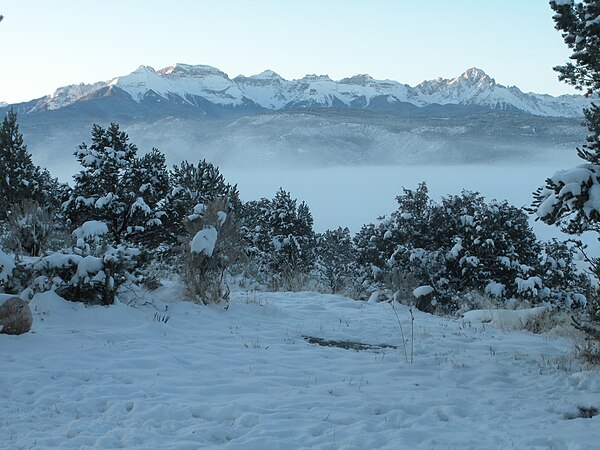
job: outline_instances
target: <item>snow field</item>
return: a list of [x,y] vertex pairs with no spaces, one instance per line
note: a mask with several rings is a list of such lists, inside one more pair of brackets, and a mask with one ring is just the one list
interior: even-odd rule
[[[570,357],[571,342],[557,335],[536,335],[523,331],[504,331],[476,320],[445,319],[414,311],[414,364],[406,363],[397,320],[389,304],[357,302],[343,297],[310,293],[236,293],[227,310],[222,306],[205,307],[174,300],[182,297],[179,286],[171,285],[135,300],[138,306],[91,307],[65,301],[51,293],[40,294],[30,302],[34,315],[33,332],[20,336],[0,336],[0,448],[152,448],[175,449],[218,448],[245,449],[334,448],[357,449],[375,448],[494,449],[523,448],[593,449],[600,438],[599,418],[566,420],[581,406],[600,406],[600,377],[597,371],[580,371],[577,362]],[[399,346],[378,350],[355,351],[309,344],[302,336]],[[408,308],[396,305],[410,352],[411,325]]]

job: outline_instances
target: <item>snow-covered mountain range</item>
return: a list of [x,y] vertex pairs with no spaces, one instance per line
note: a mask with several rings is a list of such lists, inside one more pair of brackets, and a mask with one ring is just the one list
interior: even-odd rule
[[238,76],[232,79],[225,73],[211,66],[177,64],[158,70],[143,65],[132,73],[103,82],[65,86],[58,89],[51,95],[20,105],[21,112],[27,113],[57,110],[85,101],[106,97],[116,97],[150,107],[171,107],[184,108],[208,115],[217,110],[233,110],[238,112],[287,110],[305,108],[319,108],[364,109],[387,111],[406,111],[414,108],[441,105],[457,105],[495,110],[522,112],[539,116],[562,117],[577,117],[582,115],[582,108],[590,103],[584,96],[564,95],[557,97],[541,94],[525,93],[515,86],[507,87],[497,83],[481,69],[471,68],[455,78],[426,81],[414,87],[391,80],[376,80],[368,75],[357,75],[339,80],[332,80],[326,75],[308,75],[300,79],[286,80],[274,72],[269,70],[253,76]]
[[[324,75],[308,75],[298,80],[286,80],[272,71],[232,78],[214,67],[178,64],[159,70],[142,66],[132,73],[109,81],[61,87],[54,94],[23,103],[0,107],[0,118],[10,106],[18,112],[20,125],[28,146],[38,163],[68,178],[77,168],[72,152],[81,142],[89,140],[91,125],[118,122],[140,148],[159,147],[172,163],[205,158],[222,167],[274,166],[291,167],[328,167],[337,166],[475,163],[557,159],[585,141],[585,128],[581,126],[582,110],[591,100],[575,95],[553,96],[521,92],[518,88],[501,86],[479,69],[470,69],[455,78],[426,81],[414,87],[391,80],[376,80],[366,74],[335,81]],[[74,165],[66,168],[65,161]]]

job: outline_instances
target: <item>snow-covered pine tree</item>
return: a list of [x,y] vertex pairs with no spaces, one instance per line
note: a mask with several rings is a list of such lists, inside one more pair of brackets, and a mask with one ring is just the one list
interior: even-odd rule
[[426,248],[430,246],[432,242],[432,231],[430,227],[430,222],[433,203],[428,194],[428,188],[425,182],[420,182],[416,190],[403,188],[403,194],[395,198],[399,206],[396,211],[392,213],[392,223],[388,230],[391,234],[391,238],[395,241],[401,243],[409,243],[416,248]]
[[[558,226],[565,232],[571,234],[580,234],[586,231],[600,233],[600,106],[593,102],[589,108],[584,109],[585,123],[590,133],[587,138],[587,143],[577,149],[578,156],[585,162],[579,166],[566,170],[559,171],[546,180],[546,184],[535,192],[531,211],[543,222]],[[550,5],[555,12],[554,18],[555,26],[562,34],[564,41],[573,52],[568,63],[554,68],[559,74],[559,78],[596,100],[600,91],[600,0],[560,1],[551,0]],[[592,266],[596,276],[600,279],[600,260],[594,259]]]
[[258,201],[247,202],[242,209],[242,232],[246,247],[246,252],[256,270],[266,282],[275,286],[295,289],[312,268],[314,263],[314,257],[315,235],[313,229],[313,219],[309,207],[303,201],[299,206],[296,199],[292,198],[290,193],[280,188],[272,200],[264,198]]
[[335,294],[351,287],[354,282],[355,268],[355,258],[352,240],[349,229],[340,227],[335,230],[327,230],[323,233],[317,236],[316,243],[316,261],[315,265],[318,276],[331,292]]
[[570,241],[559,241],[555,239],[551,241],[544,243],[542,247],[541,268],[541,273],[548,292],[549,299],[558,304],[568,307],[575,307],[584,306],[587,302],[587,298],[590,297],[591,285],[590,278],[579,270],[576,263],[577,243]]
[[[493,201],[479,204],[474,214],[472,226],[469,232],[459,234],[462,248],[456,252],[461,270],[462,281],[468,288],[491,292],[497,295],[502,289],[502,297],[506,298],[522,296],[539,298],[543,284],[537,273],[540,249],[537,239],[528,222],[526,212],[505,202]],[[531,285],[533,289],[525,288]]]
[[17,113],[10,109],[6,114],[0,126],[0,193],[0,220],[5,220],[12,208],[26,200],[36,201],[45,206],[52,206],[56,201],[59,189],[59,183],[51,177],[47,170],[43,170],[34,164],[25,144],[17,122]]
[[166,211],[167,198],[171,188],[169,174],[166,164],[166,156],[154,147],[150,152],[135,160],[133,166],[132,191],[137,192],[138,196],[150,208],[149,215],[147,210],[144,216],[139,218],[143,221],[145,220],[145,232],[134,236],[134,241],[148,248],[156,248],[163,243],[168,242],[169,232],[168,228],[169,218]]
[[302,276],[307,274],[315,260],[313,252],[314,242],[313,219],[308,207],[304,202],[297,208],[297,200],[291,197],[290,193],[280,188],[270,203],[268,222],[273,252],[270,261],[270,267],[273,274],[277,277],[279,282],[288,287],[292,284],[297,284]]
[[[589,108],[584,109],[585,123],[589,131],[586,144],[577,149],[578,156],[585,162],[574,168],[557,172],[546,180],[546,184],[535,192],[531,212],[545,223],[556,225],[569,234],[580,234],[588,230],[600,235],[600,106],[593,102]],[[551,0],[550,5],[554,12],[555,28],[561,32],[565,43],[572,52],[569,63],[554,68],[559,74],[559,79],[585,92],[585,95],[597,101],[600,90],[600,0],[569,1],[561,0]],[[586,325],[575,322],[577,327],[584,331],[590,340],[589,347],[581,353],[590,361],[597,362],[600,358],[600,330],[597,325]],[[590,319],[596,322],[600,321],[600,301],[596,296],[590,299]],[[592,272],[596,279],[600,279],[600,258],[588,258]]]
[[364,274],[376,287],[379,282],[405,299],[412,300],[412,286],[426,285],[433,288],[439,305],[444,305],[452,309],[460,307],[461,295],[472,290],[483,292],[487,290],[491,293],[506,298],[513,296],[542,296],[543,280],[538,276],[540,247],[527,221],[527,215],[520,209],[503,202],[486,203],[480,193],[464,191],[460,194],[443,197],[440,203],[433,202],[429,197],[426,183],[421,183],[415,191],[404,189],[404,193],[397,197],[398,209],[388,218],[381,218],[379,225],[366,225],[355,237],[358,264]]
[[358,273],[362,276],[371,289],[388,289],[408,301],[412,299],[412,290],[420,285],[431,284],[438,280],[444,281],[440,271],[443,267],[439,264],[440,256],[435,243],[435,231],[431,227],[431,221],[434,204],[429,197],[426,183],[420,183],[415,191],[403,187],[403,194],[396,197],[398,208],[388,217],[380,217],[377,225],[370,224],[363,227],[355,237],[354,242],[357,258]]
[[314,230],[314,220],[308,204],[303,201],[298,205],[297,216],[297,224],[295,232],[302,248],[302,255],[300,268],[304,273],[308,273],[314,265],[315,257],[316,236]]
[[357,267],[363,277],[370,281],[378,280],[378,276],[385,264],[386,256],[390,252],[385,250],[393,243],[384,241],[383,237],[387,230],[384,224],[380,224],[376,225],[371,223],[363,225],[353,238],[353,243],[355,250]]
[[241,210],[241,229],[244,245],[244,250],[248,257],[251,270],[256,278],[264,282],[269,275],[269,259],[271,255],[271,249],[270,226],[267,219],[270,211],[270,200],[266,198],[249,201],[243,204]]
[[433,262],[440,258],[435,253],[442,246],[435,237],[440,228],[434,227],[432,221],[436,205],[429,197],[428,190],[426,183],[422,181],[415,190],[403,188],[403,194],[395,198],[399,208],[391,214],[391,219],[387,224],[383,238],[388,248],[385,261],[387,268],[391,273],[392,285],[397,286],[399,282],[393,280],[399,276],[402,280],[408,272],[418,279],[421,284],[432,284],[434,278],[442,278],[436,267],[440,265]]
[[217,166],[203,159],[197,165],[184,161],[180,164],[174,166],[170,174],[172,188],[165,204],[169,223],[170,241],[175,243],[179,236],[185,235],[186,231],[185,224],[187,217],[194,214],[194,208],[198,205],[205,205],[219,198],[226,198],[229,204],[228,208],[238,213],[241,208],[241,203],[237,186],[227,183]]
[[74,176],[75,183],[69,198],[62,206],[74,225],[78,226],[87,221],[96,220],[104,222],[108,227],[110,241],[116,244],[135,241],[144,243],[144,236],[154,227],[160,227],[162,214],[161,196],[167,192],[167,177],[164,158],[156,149],[138,160],[137,155],[137,147],[129,142],[128,135],[119,129],[118,124],[112,123],[107,129],[95,124],[92,129],[92,142],[89,146],[85,143],[81,144],[75,154],[83,169]]

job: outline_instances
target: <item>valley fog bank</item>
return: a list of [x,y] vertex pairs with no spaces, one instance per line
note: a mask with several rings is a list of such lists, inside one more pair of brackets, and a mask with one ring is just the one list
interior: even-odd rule
[[[487,200],[506,200],[517,207],[531,205],[533,191],[543,184],[545,180],[557,171],[581,163],[574,155],[572,159],[560,162],[571,164],[562,166],[556,163],[529,165],[458,165],[438,166],[434,165],[371,167],[353,167],[291,170],[281,169],[257,169],[221,168],[222,172],[228,182],[238,185],[241,197],[245,201],[265,197],[272,198],[279,186],[291,192],[292,196],[308,204],[313,215],[315,231],[320,232],[340,226],[347,227],[355,234],[364,224],[375,223],[377,217],[391,214],[397,207],[395,198],[402,193],[402,188],[415,189],[420,181],[427,182],[431,198],[437,201],[443,196],[460,193],[463,189],[480,192]],[[543,240],[568,238],[555,227],[534,220],[532,216],[530,221],[537,236]],[[591,235],[586,235],[582,238],[589,246],[590,253],[599,254],[597,240]]]
[[313,213],[316,232],[346,226],[353,232],[358,232],[363,224],[375,221],[378,216],[389,214],[397,208],[395,197],[402,193],[402,188],[415,189],[422,180],[427,183],[431,197],[436,201],[449,194],[459,194],[463,189],[480,192],[487,200],[506,200],[517,207],[531,204],[533,191],[544,183],[545,179],[561,168],[553,166],[481,165],[456,165],[452,166],[418,165],[419,166],[355,167],[289,170],[283,169],[256,169],[220,168],[227,181],[238,186],[242,199],[246,201],[263,197],[272,197],[280,186],[291,193],[293,197],[306,201]]

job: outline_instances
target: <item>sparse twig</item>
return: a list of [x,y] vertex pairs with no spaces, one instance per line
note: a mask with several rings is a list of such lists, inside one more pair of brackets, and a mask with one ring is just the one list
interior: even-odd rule
[[412,309],[410,306],[409,310],[411,318],[411,348],[410,361],[411,365],[413,363],[414,351],[414,317]]
[[399,327],[400,328],[402,341],[405,357],[406,362],[409,363],[408,352],[407,352],[405,336],[404,334],[402,325],[397,312],[394,305],[395,299],[392,299],[391,303],[392,307],[393,310],[396,316]]
[[567,242],[573,243],[575,247],[580,253],[585,261],[590,265],[590,269],[584,268],[584,271],[587,273],[597,277],[600,272],[600,261],[596,258],[591,257],[587,254],[586,250],[588,246],[581,241],[576,239],[569,239]]

